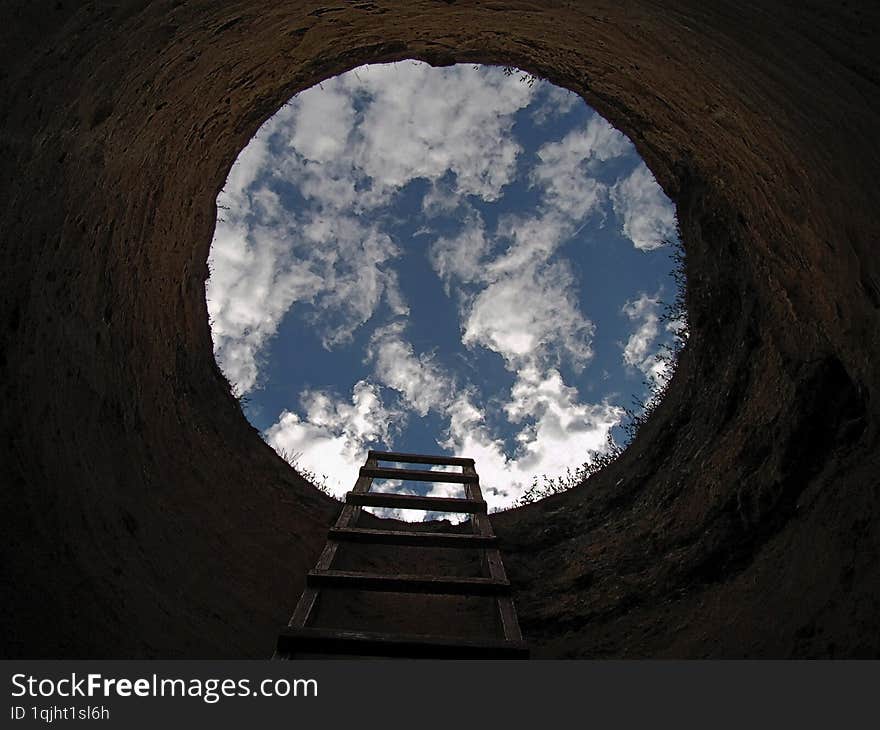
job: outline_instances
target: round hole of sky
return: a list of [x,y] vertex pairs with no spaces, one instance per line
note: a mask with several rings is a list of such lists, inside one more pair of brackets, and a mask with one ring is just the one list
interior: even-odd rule
[[[657,355],[680,345],[687,333],[682,311],[664,319],[664,307],[679,297],[672,255],[679,246],[674,208],[628,140],[574,94],[511,68],[465,65],[435,68],[418,61],[362,66],[298,94],[263,125],[235,162],[220,196],[206,292],[216,360],[242,403],[245,415],[272,447],[311,479],[338,496],[351,489],[369,448],[474,457],[489,508],[504,508],[572,483],[581,469],[619,442],[633,399],[645,401],[670,378],[674,360]],[[376,488],[459,497],[456,484],[389,483]]]

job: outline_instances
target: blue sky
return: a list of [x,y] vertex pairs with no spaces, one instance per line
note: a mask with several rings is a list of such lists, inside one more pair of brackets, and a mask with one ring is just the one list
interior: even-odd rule
[[[220,197],[206,292],[217,361],[239,394],[248,395],[244,413],[275,449],[321,476],[337,495],[351,488],[368,447],[475,457],[485,498],[497,509],[512,505],[536,475],[558,476],[604,448],[607,432],[620,423],[633,395],[644,395],[644,379],[669,377],[654,357],[673,332],[660,318],[663,303],[676,297],[668,241],[676,237],[674,209],[629,142],[575,95],[542,81],[530,84],[500,68],[467,65],[439,68],[408,61],[359,68],[297,95],[261,128],[234,164]],[[454,492],[440,484],[431,493],[440,496]]]

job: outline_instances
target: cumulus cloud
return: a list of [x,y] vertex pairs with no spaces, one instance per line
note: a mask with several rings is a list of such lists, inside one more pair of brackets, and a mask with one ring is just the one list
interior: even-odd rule
[[280,164],[287,179],[296,179],[301,195],[326,210],[362,212],[388,203],[397,191],[416,178],[432,182],[432,194],[424,202],[426,211],[438,212],[455,208],[464,196],[473,195],[487,201],[496,200],[515,174],[521,148],[511,133],[515,113],[528,105],[533,95],[532,88],[504,75],[500,69],[485,69],[475,72],[465,65],[436,69],[419,62],[363,66],[299,94],[290,104],[290,113],[271,132],[286,135],[290,152]]
[[594,114],[585,127],[572,130],[561,141],[544,144],[538,151],[539,163],[531,172],[532,184],[542,186],[544,203],[579,221],[598,208],[607,192],[607,186],[594,177],[595,165],[621,155],[631,148],[630,142],[602,118]]
[[[628,301],[621,310],[636,326],[623,348],[623,359],[627,366],[637,369],[643,373],[650,382],[663,383],[670,377],[669,364],[666,360],[658,360],[657,355],[662,351],[660,319],[661,304],[657,296],[652,297],[642,293],[637,299]],[[677,326],[674,322],[666,331],[671,332]]]
[[[354,331],[368,321],[383,300],[395,315],[409,311],[401,295],[396,272],[386,265],[401,252],[390,236],[354,217],[306,214],[301,218],[283,208],[265,213],[275,201],[274,193],[264,188],[254,189],[240,213],[218,223],[209,259],[211,275],[205,287],[216,359],[226,375],[241,394],[258,386],[259,355],[287,312],[297,303],[311,303],[317,310],[310,316],[326,349],[350,341]],[[248,220],[252,210],[263,209],[260,223]]]
[[288,241],[275,228],[258,225],[248,227],[239,218],[217,226],[209,260],[211,276],[206,285],[206,295],[216,358],[227,377],[239,393],[246,393],[256,385],[258,374],[258,354],[268,339],[274,334],[281,319],[294,302],[311,300],[324,286],[320,275],[290,259]]
[[622,231],[632,241],[636,248],[648,251],[663,246],[665,240],[676,237],[676,227],[674,207],[644,163],[640,163],[631,174],[614,185],[611,191],[611,197],[615,213],[622,221]]
[[437,238],[429,249],[429,257],[436,273],[443,280],[448,295],[455,289],[461,309],[462,343],[469,347],[484,347],[502,356],[509,370],[514,370],[537,361],[558,363],[561,358],[566,358],[577,368],[581,369],[592,356],[590,341],[595,327],[578,308],[576,280],[567,261],[551,258],[571,230],[571,223],[558,215],[551,213],[538,218],[507,216],[500,220],[493,235],[488,235],[480,215],[471,216],[457,236]]
[[302,244],[296,251],[299,261],[320,272],[323,285],[315,298],[316,311],[311,319],[322,334],[322,342],[327,349],[350,340],[354,331],[370,319],[383,298],[394,315],[408,314],[408,308],[400,291],[397,274],[388,264],[402,253],[400,248],[387,234],[380,231],[377,224],[366,224],[360,219],[345,215],[331,216],[320,215],[304,222],[300,229]]
[[531,113],[532,120],[538,125],[543,125],[552,119],[562,117],[572,110],[580,99],[576,94],[568,90],[560,88],[546,82],[541,82],[538,91],[544,95],[542,104],[538,105]]
[[346,402],[324,391],[305,391],[301,399],[304,416],[288,410],[283,411],[276,422],[264,434],[267,441],[274,449],[287,458],[304,464],[322,478],[334,494],[339,495],[354,487],[353,479],[366,457],[366,453],[370,446],[380,442],[391,447],[393,434],[390,427],[399,419],[399,413],[385,407],[377,386],[361,379],[353,388],[350,401]]
[[535,216],[504,215],[490,233],[480,215],[470,215],[456,236],[438,237],[429,249],[429,257],[448,294],[455,294],[460,305],[462,343],[471,348],[481,347],[499,354],[516,379],[502,410],[513,431],[512,449],[488,426],[485,409],[474,392],[459,392],[448,409],[448,428],[440,445],[457,453],[465,453],[477,460],[485,492],[496,506],[510,506],[530,484],[534,475],[562,476],[566,469],[585,460],[588,454],[605,450],[608,431],[622,420],[623,410],[608,403],[581,403],[577,390],[565,384],[558,367],[563,359],[580,371],[592,357],[593,324],[580,309],[577,282],[569,262],[559,254],[559,248],[577,232],[577,224],[599,206],[607,189],[591,176],[590,161],[621,155],[629,143],[595,116],[585,129],[567,136],[560,144],[544,146],[530,181],[542,187],[541,207]]
[[482,491],[499,508],[511,506],[528,487],[534,475],[561,476],[571,466],[583,462],[588,454],[604,452],[608,431],[619,423],[624,414],[623,409],[607,402],[596,404],[580,403],[577,389],[565,385],[559,372],[554,370],[542,371],[536,368],[526,368],[519,372],[505,409],[511,422],[522,424],[515,435],[516,449],[510,456],[503,441],[493,436],[486,423],[485,412],[473,402],[470,393],[459,394],[450,412],[449,426],[445,438],[439,442],[445,448],[472,456],[478,464]]
[[463,205],[463,199],[450,184],[443,181],[433,181],[429,190],[423,197],[422,202],[422,210],[426,216],[431,217],[450,214],[456,211],[459,207]]
[[373,361],[375,376],[382,384],[397,391],[409,408],[424,417],[430,411],[444,412],[451,401],[455,386],[454,381],[437,361],[433,353],[415,354],[413,346],[404,338],[405,325],[401,322],[395,322],[374,331],[367,352],[368,360]]
[[376,182],[397,189],[416,177],[436,181],[451,172],[455,175],[454,190],[461,195],[475,195],[487,201],[495,200],[515,173],[516,159],[522,149],[510,132],[514,121],[513,114],[528,105],[533,95],[532,88],[504,75],[499,68],[475,73],[464,65],[435,69],[423,63],[368,65],[345,77],[344,83],[370,96],[353,149],[356,165]]
[[499,219],[495,235],[500,239],[497,248],[501,248],[501,244],[506,244],[502,251],[487,266],[487,278],[490,279],[504,275],[510,275],[528,269],[540,268],[543,264],[548,263],[558,249],[574,232],[574,224],[556,211],[551,210],[537,216],[505,215]]
[[482,280],[485,272],[486,259],[492,245],[486,233],[482,217],[478,214],[473,214],[465,220],[465,225],[458,235],[450,237],[438,237],[431,245],[428,252],[431,263],[435,271],[444,282],[448,296],[451,283],[458,281],[467,284]]
[[582,368],[593,355],[590,343],[594,326],[580,311],[575,294],[575,281],[568,264],[562,260],[508,273],[491,282],[473,299],[463,323],[462,342],[468,346],[480,345],[501,355],[510,370],[516,370],[536,362],[555,361],[566,356],[576,368]]
[[510,420],[515,423],[524,422],[528,425],[515,436],[520,446],[520,453],[516,461],[516,468],[522,474],[521,481],[534,474],[560,475],[571,465],[573,456],[595,452],[604,450],[607,432],[619,422],[623,415],[622,408],[606,403],[585,403],[580,401],[577,389],[566,385],[560,373],[553,369],[543,371],[529,367],[520,372],[511,392],[511,399],[506,408]]
[[306,160],[319,163],[323,163],[338,159],[345,151],[354,125],[355,113],[352,96],[340,83],[330,82],[325,85],[308,89],[297,95],[291,103],[290,119],[292,128],[288,144],[293,148]]

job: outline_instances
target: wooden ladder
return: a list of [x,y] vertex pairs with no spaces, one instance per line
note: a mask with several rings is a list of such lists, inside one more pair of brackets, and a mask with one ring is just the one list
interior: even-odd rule
[[[314,569],[308,573],[306,586],[288,625],[279,635],[275,658],[288,659],[304,654],[430,658],[480,658],[495,659],[528,658],[528,649],[522,638],[509,584],[481,493],[473,459],[390,452],[370,451],[353,490],[346,494],[345,504]],[[412,633],[394,633],[318,628],[310,625],[323,588],[492,597],[495,601],[502,638],[475,639]],[[437,548],[479,549],[482,568],[482,577],[462,577],[406,574],[388,574],[332,569],[340,543],[360,543]],[[355,526],[363,506],[416,509],[470,514],[471,533],[400,531],[364,528]],[[465,499],[371,492],[373,479],[393,479],[460,483],[464,486]],[[461,467],[461,472],[379,467],[378,461]]]

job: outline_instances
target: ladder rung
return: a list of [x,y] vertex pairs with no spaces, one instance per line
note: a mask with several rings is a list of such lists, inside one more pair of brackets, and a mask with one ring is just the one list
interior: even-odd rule
[[347,527],[349,528],[331,528],[328,536],[331,540],[363,543],[435,547],[470,548],[481,548],[492,547],[497,544],[497,537],[462,533],[425,532],[397,531]]
[[415,463],[433,465],[466,466],[474,466],[474,460],[469,458],[425,455],[399,452],[388,452],[371,450],[368,454],[368,458],[373,458],[377,460],[401,463]]
[[383,479],[392,479],[416,481],[426,481],[456,483],[464,483],[478,481],[478,476],[454,472],[374,467],[360,467],[360,476]]
[[460,513],[485,514],[487,510],[486,502],[481,500],[475,500],[435,497],[425,497],[417,495],[398,494],[375,492],[361,493],[347,492],[346,497],[347,504],[363,506],[382,507]]
[[492,596],[509,593],[510,585],[508,581],[500,581],[489,578],[418,575],[399,574],[389,575],[364,572],[333,570],[320,571],[312,570],[307,577],[307,585],[319,588],[337,588],[353,590],[365,590],[410,593],[424,593],[448,595],[473,595]]
[[498,640],[477,640],[425,635],[393,634],[374,632],[313,628],[298,628],[285,627],[278,637],[278,652],[290,655],[298,653],[327,654],[338,654],[435,659],[528,659],[529,653],[525,642]]

